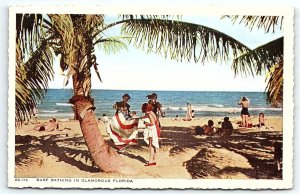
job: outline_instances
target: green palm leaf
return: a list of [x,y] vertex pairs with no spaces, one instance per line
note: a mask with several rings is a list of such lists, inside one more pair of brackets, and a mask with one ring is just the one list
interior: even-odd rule
[[250,28],[251,31],[256,26],[258,29],[263,28],[266,33],[271,32],[269,31],[275,32],[276,26],[280,26],[279,27],[281,31],[283,24],[283,16],[239,16],[235,15],[237,16],[223,16],[225,17],[229,17],[232,21],[234,23],[238,21],[239,21],[240,24],[244,22],[245,26]]
[[149,52],[155,52],[179,61],[189,61],[193,60],[196,62],[200,61],[203,63],[208,60],[218,61],[219,60],[223,60],[227,61],[230,57],[231,53],[235,57],[245,53],[250,49],[233,38],[223,33],[211,28],[201,25],[178,21],[179,20],[169,20],[168,17],[150,16],[141,16],[137,19],[132,16],[125,21],[122,27],[122,34],[134,37],[128,41],[134,44],[137,48],[141,48],[145,49]]
[[270,71],[267,76],[266,81],[268,82],[265,92],[266,90],[268,101],[275,107],[280,107],[282,106],[283,98],[283,80],[284,82],[283,75],[283,57],[278,57],[275,64],[270,70]]
[[53,56],[52,52],[51,47],[48,43],[49,39],[45,39],[37,49],[30,55],[29,60],[24,63],[21,63],[16,66],[16,118],[18,120],[23,120],[29,117],[30,106],[36,106],[38,100],[42,100],[45,93],[45,89],[48,88],[48,82],[53,79],[54,74],[53,69]]
[[252,76],[256,75],[260,75],[264,72],[268,71],[275,63],[277,58],[282,56],[283,54],[283,41],[284,41],[283,37],[282,37],[260,46],[234,59],[233,60],[232,69],[234,70],[235,74],[252,75]]

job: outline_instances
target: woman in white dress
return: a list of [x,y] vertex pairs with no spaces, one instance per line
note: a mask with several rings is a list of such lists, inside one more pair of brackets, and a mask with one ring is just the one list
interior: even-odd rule
[[158,119],[156,115],[152,110],[153,109],[152,105],[148,104],[149,103],[144,103],[142,107],[142,112],[145,113],[145,116],[143,117],[144,121],[144,123],[146,127],[144,131],[144,138],[145,142],[149,145],[149,150],[150,154],[149,156],[149,160],[147,164],[144,165],[146,166],[152,166],[156,165],[156,161],[155,163],[157,153],[159,148],[159,144],[158,139],[160,135],[160,130],[159,123]]

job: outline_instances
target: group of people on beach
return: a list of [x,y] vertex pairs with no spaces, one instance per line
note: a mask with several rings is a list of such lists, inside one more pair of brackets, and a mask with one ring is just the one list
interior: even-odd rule
[[[246,96],[242,97],[238,104],[241,105],[242,108],[241,113],[242,120],[241,127],[250,128],[254,127],[253,122],[252,124],[251,116],[248,109],[250,105],[250,101]],[[259,122],[256,126],[256,127],[260,128],[265,126],[265,117],[264,113],[259,113]]]
[[[218,122],[219,126],[215,127],[213,121],[208,119],[208,123],[200,127],[201,126],[196,126],[195,129],[195,134],[198,135],[212,135],[217,134],[221,136],[228,136],[232,134],[233,130],[234,129],[231,121],[230,121],[229,117],[224,117],[223,123],[222,121]],[[261,128],[265,126],[265,117],[264,113],[259,113],[258,121],[258,125],[253,125],[249,111],[250,100],[246,97],[242,97],[240,101],[239,100],[238,105],[241,105],[242,108],[241,113],[242,122],[238,122],[239,126],[239,127],[248,128],[256,127]]]
[[[122,101],[118,102],[116,102],[113,106],[113,108],[117,110],[115,114],[118,118],[118,114],[121,113],[127,121],[128,120],[133,119],[137,119],[137,118],[142,120],[144,125],[145,125],[144,133],[144,140],[149,146],[149,153],[150,151],[149,161],[144,165],[147,166],[152,166],[156,165],[156,155],[159,148],[159,144],[158,139],[160,137],[161,129],[161,125],[159,121],[159,116],[160,116],[164,117],[165,113],[161,110],[162,106],[157,100],[158,97],[156,93],[152,93],[152,94],[145,96],[148,98],[148,102],[142,104],[141,109],[143,116],[138,118],[135,111],[131,111],[130,108],[129,102],[130,98],[129,94],[124,94],[122,97]],[[132,125],[126,125],[129,126],[134,126]],[[121,124],[122,126],[122,123],[118,123]]]

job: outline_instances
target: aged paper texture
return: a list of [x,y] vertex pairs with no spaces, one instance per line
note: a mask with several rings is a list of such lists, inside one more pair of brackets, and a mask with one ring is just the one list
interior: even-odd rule
[[294,10],[290,7],[232,6],[211,6],[196,4],[187,6],[101,6],[14,6],[9,8],[9,112],[8,165],[8,186],[16,188],[129,188],[136,189],[145,188],[162,189],[166,188],[221,189],[292,189],[293,175],[293,19]]

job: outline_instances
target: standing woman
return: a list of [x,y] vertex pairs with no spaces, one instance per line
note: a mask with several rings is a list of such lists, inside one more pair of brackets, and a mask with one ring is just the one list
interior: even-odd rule
[[192,118],[192,105],[189,103],[187,103],[187,109],[186,118],[189,120],[193,119]]
[[158,95],[155,93],[151,93],[153,94],[147,95],[148,100],[149,98],[148,105],[149,103],[152,107],[152,110],[156,116],[158,120],[159,124],[159,127],[161,127],[161,125],[159,120],[159,116],[160,114],[163,118],[165,115],[165,114],[162,110],[162,104],[157,101]]
[[162,105],[157,101],[158,95],[155,93],[151,93],[153,94],[147,95],[148,100],[149,98],[148,104],[152,105],[153,110],[152,110],[157,116],[158,118],[160,114],[163,118],[164,116],[164,112],[162,112],[161,107],[162,109]]
[[249,103],[249,99],[245,98],[247,97],[241,97],[243,98],[239,101],[238,105],[241,105],[242,107],[241,113],[242,121],[242,125],[243,127],[247,127],[248,119],[249,111],[248,113]]
[[155,163],[157,153],[159,148],[159,144],[158,139],[160,135],[160,129],[158,119],[155,113],[152,111],[153,107],[148,103],[144,103],[142,106],[142,111],[145,115],[143,118],[148,121],[144,121],[144,123],[146,127],[144,131],[144,138],[145,142],[149,145],[149,150],[150,154],[149,156],[149,160],[147,164],[144,165],[147,166],[152,166],[156,165],[156,161]]

